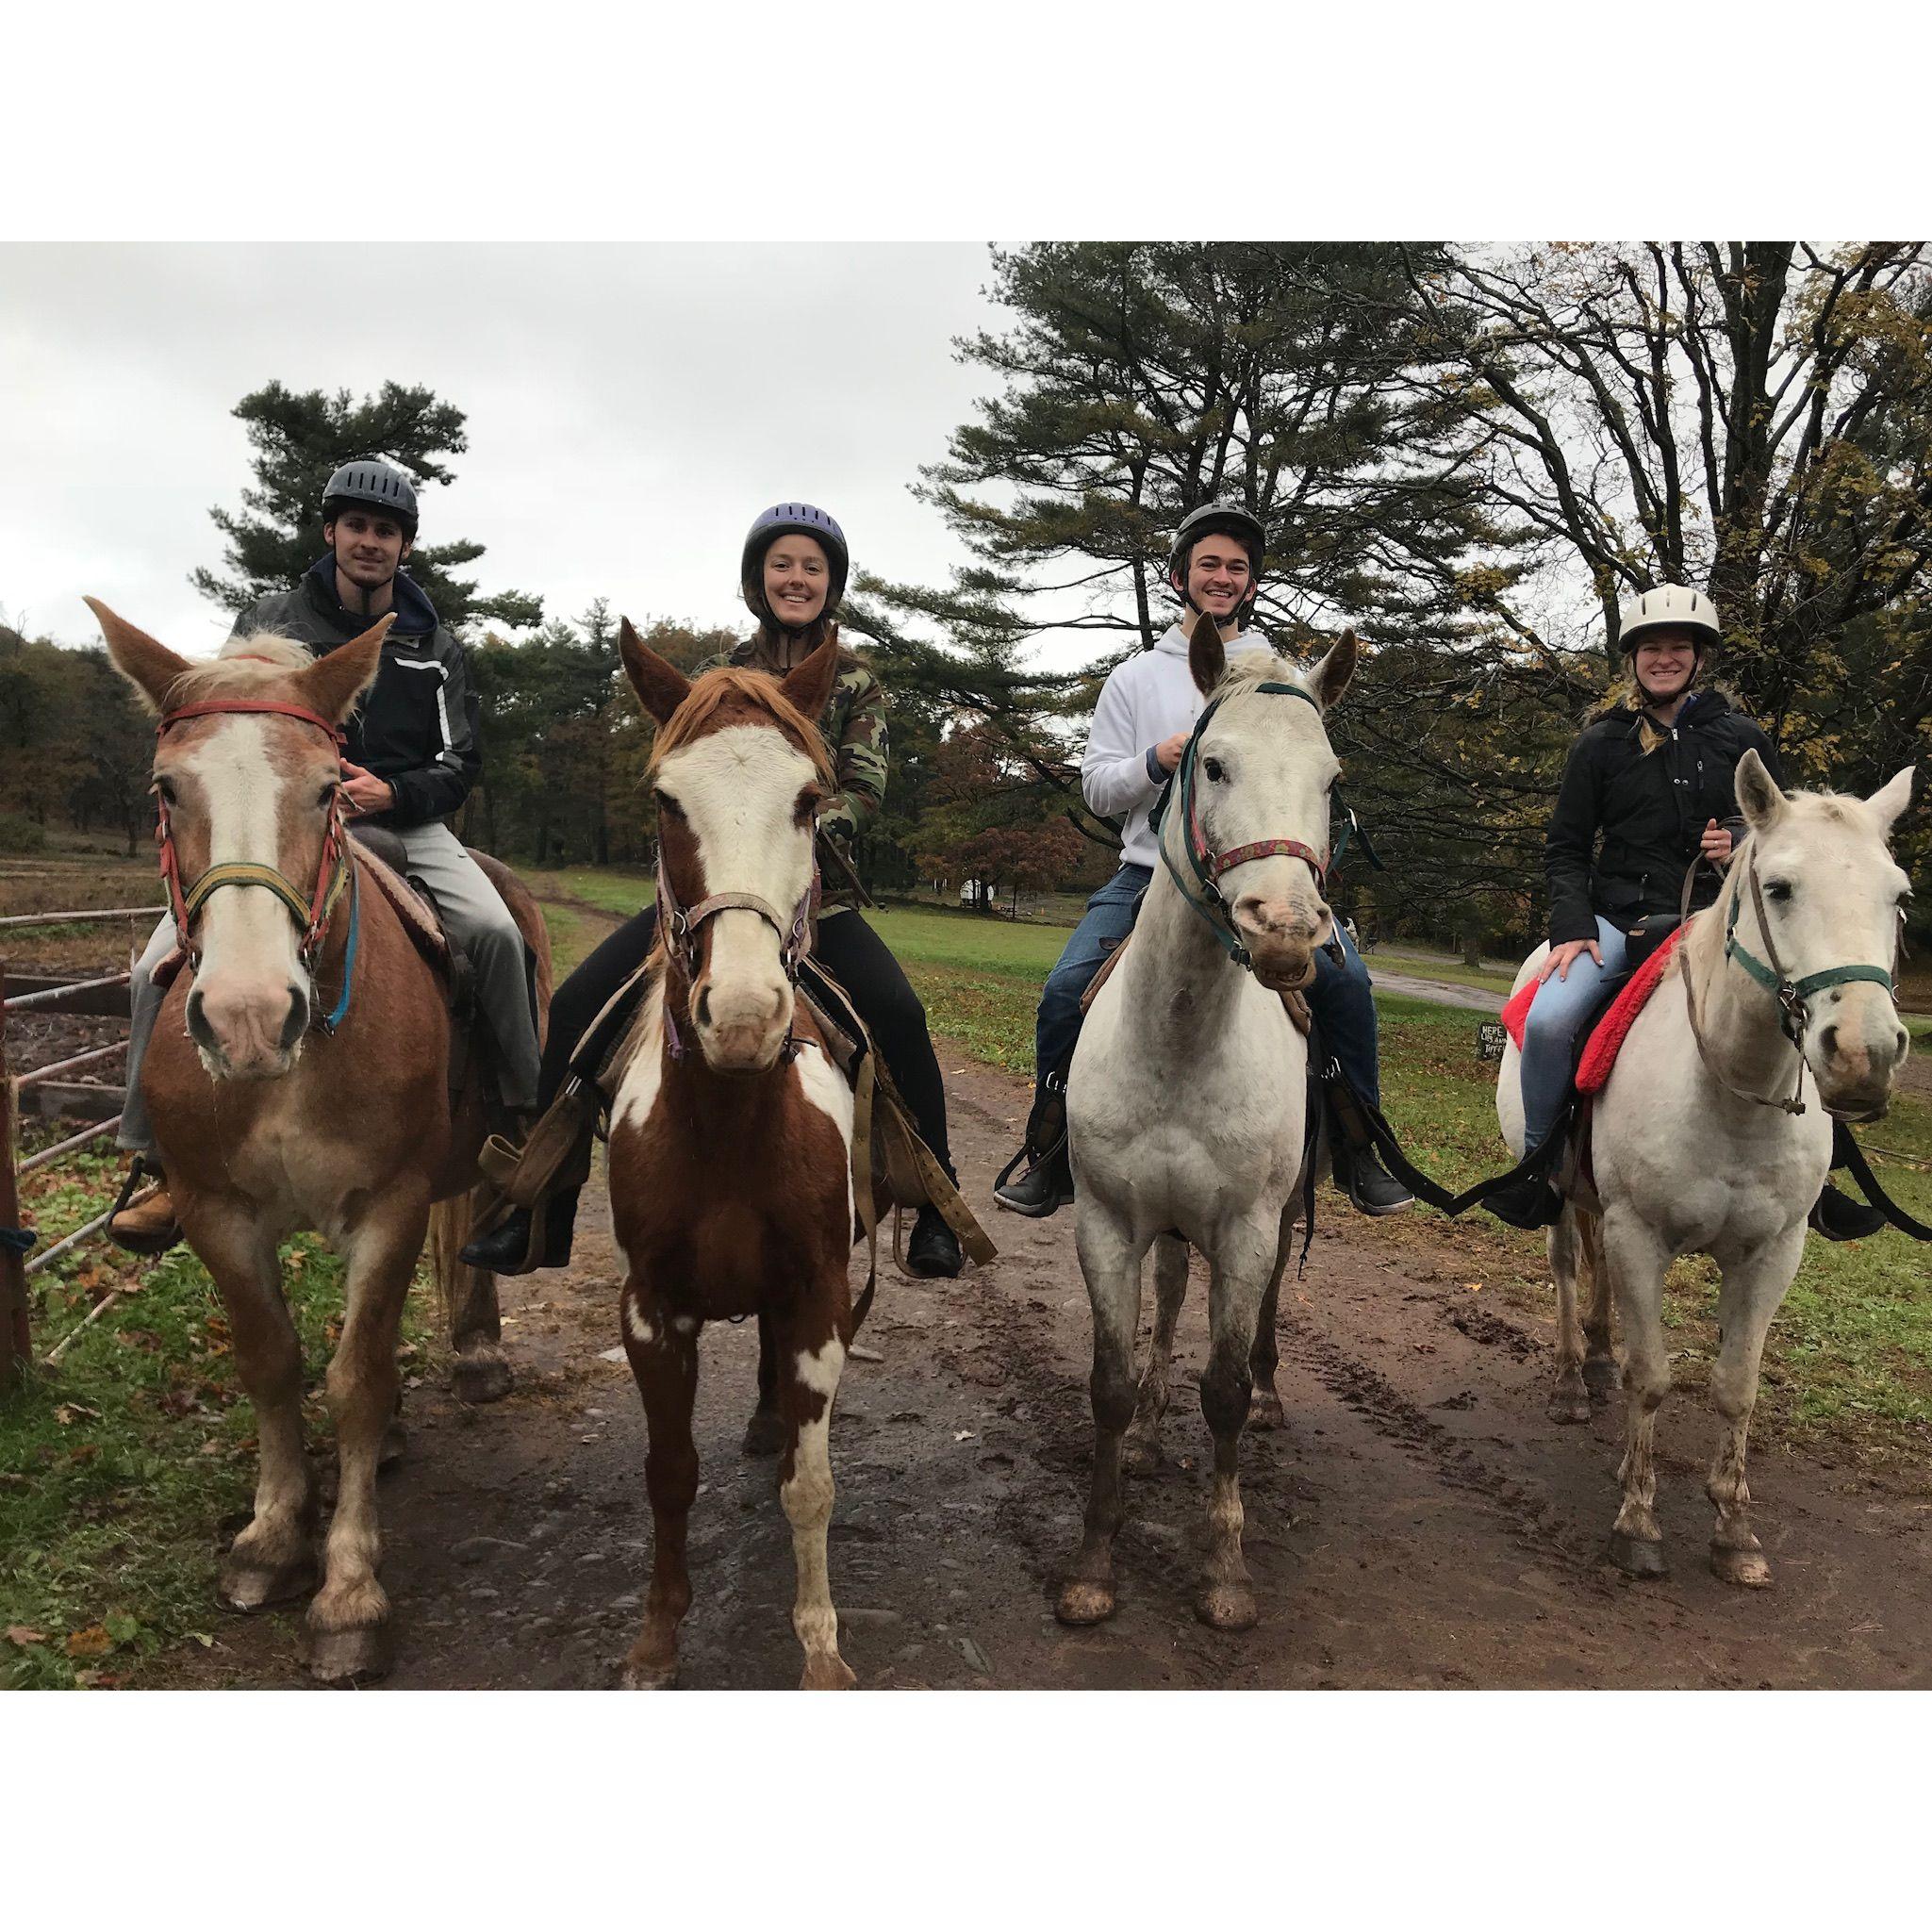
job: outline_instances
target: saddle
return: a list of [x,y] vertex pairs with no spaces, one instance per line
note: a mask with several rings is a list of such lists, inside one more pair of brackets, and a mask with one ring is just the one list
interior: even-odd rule
[[[1116,967],[1133,936],[1131,930],[1103,961],[1098,970],[1081,997],[1078,1009],[1083,1020],[1101,987]],[[1313,1022],[1312,1012],[1304,994],[1294,990],[1285,990],[1280,996],[1290,1020],[1304,1038],[1310,1037]]]
[[[1588,1097],[1606,1085],[1621,1047],[1636,1018],[1665,974],[1676,948],[1688,927],[1673,924],[1630,935],[1640,955],[1634,970],[1608,988],[1577,1033],[1572,1070],[1577,1092]],[[1544,981],[1532,980],[1511,997],[1499,1016],[1511,1040],[1521,1050],[1531,1008]]]

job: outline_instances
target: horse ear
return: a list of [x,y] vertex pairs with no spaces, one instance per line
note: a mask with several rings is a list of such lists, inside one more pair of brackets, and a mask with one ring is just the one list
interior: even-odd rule
[[1195,683],[1204,697],[1212,694],[1226,674],[1226,653],[1218,624],[1208,612],[1197,613],[1189,635],[1189,667]]
[[1909,801],[1915,768],[1909,764],[1898,772],[1883,786],[1864,801],[1877,820],[1881,836],[1889,836],[1891,828]]
[[691,683],[677,669],[641,641],[627,617],[620,619],[619,650],[625,671],[645,710],[661,725],[667,723],[690,693]]
[[1315,694],[1325,714],[1339,701],[1353,677],[1359,659],[1359,647],[1356,634],[1351,627],[1346,629],[1315,667],[1311,681]]
[[345,719],[379,670],[383,643],[396,617],[393,611],[382,617],[372,628],[347,643],[333,648],[299,675],[298,680],[312,710],[338,725]]
[[1771,777],[1755,749],[1748,749],[1740,761],[1735,773],[1735,790],[1738,802],[1748,828],[1753,834],[1766,832],[1785,811],[1786,797]]
[[137,687],[150,710],[157,714],[166,708],[169,690],[190,667],[189,663],[146,634],[128,623],[98,599],[84,598],[102,629],[110,658],[116,669]]
[[816,722],[827,706],[836,676],[839,647],[835,626],[828,626],[827,636],[809,655],[786,673],[780,685],[781,692],[807,720]]

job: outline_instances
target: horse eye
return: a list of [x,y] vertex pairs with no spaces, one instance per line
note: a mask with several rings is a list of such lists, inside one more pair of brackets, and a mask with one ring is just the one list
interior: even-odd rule
[[173,805],[177,801],[174,786],[169,779],[157,776],[154,781],[152,788],[166,804]]
[[1781,903],[1790,900],[1792,897],[1792,887],[1788,882],[1778,881],[1768,882],[1765,888],[1767,897],[1774,901]]
[[825,802],[825,793],[817,784],[804,786],[800,794],[795,808],[795,823],[801,827],[811,823]]
[[317,799],[317,805],[323,810],[328,808],[337,793],[339,781],[331,780],[322,787]]
[[654,801],[659,810],[672,817],[682,819],[685,816],[674,799],[661,790],[653,791]]
[[1219,759],[1210,756],[1203,760],[1204,774],[1209,781],[1214,783],[1220,783],[1225,775],[1224,767]]

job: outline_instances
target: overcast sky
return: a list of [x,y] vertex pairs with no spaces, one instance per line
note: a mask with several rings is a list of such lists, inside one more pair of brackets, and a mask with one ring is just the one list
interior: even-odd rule
[[950,339],[1000,321],[980,291],[991,277],[982,244],[141,245],[0,244],[0,609],[25,629],[70,642],[98,641],[84,591],[190,655],[215,650],[229,621],[189,586],[190,569],[223,561],[209,505],[239,508],[250,451],[233,405],[273,377],[291,388],[373,392],[385,379],[425,385],[467,413],[470,445],[452,486],[423,492],[422,540],[468,537],[487,546],[474,570],[484,590],[515,587],[543,596],[547,616],[573,616],[599,594],[634,618],[741,625],[735,578],[742,535],[758,509],[791,497],[821,504],[842,522],[858,566],[900,582],[941,582],[965,553],[907,488],[992,380],[953,361]]

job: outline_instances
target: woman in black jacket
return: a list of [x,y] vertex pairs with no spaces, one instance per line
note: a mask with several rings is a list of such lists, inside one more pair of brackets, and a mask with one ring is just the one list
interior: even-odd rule
[[[1577,1032],[1626,970],[1627,939],[1642,919],[1678,912],[1686,868],[1700,855],[1712,866],[1698,881],[1693,907],[1709,904],[1742,826],[1735,802],[1735,770],[1746,750],[1756,750],[1775,781],[1784,782],[1777,755],[1762,730],[1716,691],[1697,686],[1707,654],[1721,636],[1716,612],[1706,595],[1682,586],[1661,586],[1625,603],[1618,639],[1628,673],[1625,690],[1580,733],[1569,754],[1544,847],[1550,896],[1549,951],[1525,1027],[1521,1072],[1527,1151],[1543,1146],[1563,1109]],[[1554,1223],[1562,1205],[1545,1168],[1484,1203],[1510,1224],[1528,1229]],[[1853,1217],[1863,1212],[1827,1187],[1823,1231],[1845,1238],[1829,1221],[1833,1202]]]

